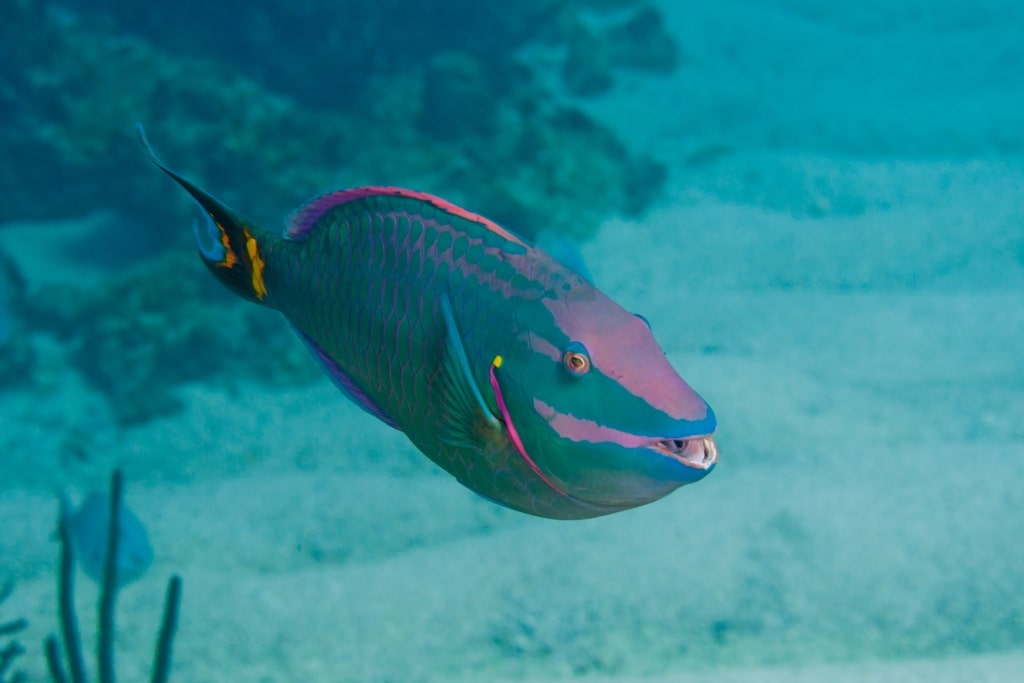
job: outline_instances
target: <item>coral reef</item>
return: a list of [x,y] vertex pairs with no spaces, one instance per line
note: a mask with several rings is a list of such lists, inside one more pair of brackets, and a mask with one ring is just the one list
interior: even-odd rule
[[[0,171],[0,186],[11,201],[0,208],[0,219],[77,214],[100,207],[113,207],[131,216],[153,215],[152,206],[162,206],[154,225],[168,227],[186,214],[168,210],[159,178],[132,172],[142,161],[131,132],[131,123],[143,119],[167,155],[201,183],[256,218],[279,215],[315,192],[341,185],[410,184],[466,204],[528,235],[549,227],[584,236],[607,214],[639,211],[651,201],[652,192],[632,193],[633,173],[640,167],[657,192],[662,175],[650,160],[628,152],[607,130],[575,108],[566,108],[519,52],[539,44],[560,53],[567,90],[583,94],[610,88],[616,69],[668,70],[676,63],[676,47],[661,25],[659,13],[645,2],[558,2],[532,0],[496,9],[488,4],[459,0],[446,6],[447,21],[424,28],[437,12],[434,3],[403,0],[346,3],[273,1],[239,12],[196,8],[186,15],[176,7],[133,1],[100,5],[72,2],[62,11],[48,3],[16,2],[0,28],[0,122],[0,150],[7,159],[29,158],[32,164],[10,164]],[[310,34],[322,37],[282,50],[281,41]]]
[[[61,547],[60,569],[58,575],[58,594],[62,639],[53,634],[46,639],[46,658],[53,683],[83,683],[87,680],[85,662],[74,604],[74,583],[75,567],[68,518],[62,513],[58,530]],[[123,481],[120,471],[115,471],[112,476],[110,499],[109,527],[107,533],[106,561],[100,597],[99,616],[99,643],[97,651],[98,679],[101,683],[112,683],[116,680],[114,637],[116,599],[119,588],[117,577],[118,544],[120,536],[119,523],[123,501]],[[182,587],[182,579],[175,575],[168,582],[162,621],[158,637],[151,679],[152,683],[166,683],[170,675],[173,640],[177,626]]]
[[[556,49],[561,65],[578,58],[580,44],[595,46],[602,54],[589,57],[604,64],[609,83],[614,81],[614,71],[624,69],[663,72],[676,66],[676,46],[661,24],[661,13],[647,0],[520,0],[497,7],[472,0],[447,0],[440,18],[438,4],[430,0],[358,0],[350,2],[269,0],[240,12],[194,10],[187,14],[172,5],[155,7],[141,0],[129,0],[104,6],[111,20],[130,28],[163,51],[182,50],[221,62],[235,62],[242,56],[259,65],[254,75],[265,87],[318,110],[357,110],[374,81],[390,81],[394,76],[413,72],[445,53],[464,54],[482,69],[500,73],[516,61],[521,51],[538,45]],[[96,4],[87,0],[67,0],[84,15],[96,13]],[[291,56],[280,49],[295,36],[303,36],[301,49]],[[514,82],[527,82],[532,74],[520,73]],[[472,112],[462,112],[458,118],[468,120]],[[266,54],[274,54],[276,59],[260,59]]]
[[[23,683],[26,679],[25,673],[17,670],[12,670],[13,662],[24,652],[24,648],[18,641],[12,640],[0,648],[0,683]],[[0,637],[12,636],[24,630],[28,627],[27,621],[23,619],[7,622],[0,622]],[[5,602],[13,590],[13,583],[9,582],[0,587],[0,606]]]
[[[109,398],[116,420],[126,425],[179,409],[174,386],[222,374],[290,384],[316,376],[303,353],[272,316],[211,294],[213,286],[192,257],[170,255],[190,238],[191,207],[174,199],[164,179],[148,172],[131,124],[143,120],[169,160],[231,205],[266,225],[321,190],[364,184],[403,184],[443,195],[529,236],[547,228],[580,239],[611,213],[639,213],[655,199],[666,180],[664,166],[629,151],[613,133],[547,85],[550,74],[524,54],[531,49],[548,50],[570,94],[598,93],[611,86],[619,69],[670,70],[679,59],[657,11],[644,0],[529,0],[502,8],[465,0],[448,3],[445,22],[435,23],[436,4],[419,0],[340,3],[273,0],[237,13],[199,7],[184,15],[177,6],[134,1],[96,5],[75,0],[59,5],[22,0],[11,5],[0,26],[0,151],[11,162],[0,168],[0,220],[83,214],[98,208],[114,210],[130,234],[95,234],[95,244],[75,246],[83,259],[120,253],[125,243],[145,242],[147,260],[90,290],[54,286],[26,295],[12,267],[0,257],[0,384],[31,377],[33,352],[24,329],[55,334],[83,375]],[[283,50],[278,42],[309,34],[322,36]],[[273,360],[256,368],[254,352]]]
[[0,386],[27,382],[30,378],[35,359],[32,348],[28,341],[24,324],[25,302],[26,289],[24,280],[13,261],[0,250]]
[[573,22],[567,36],[568,49],[561,70],[562,83],[570,93],[581,96],[595,95],[606,92],[614,85],[616,69],[623,68],[660,73],[669,73],[677,66],[678,50],[675,42],[665,29],[659,12],[653,6],[640,6],[624,18],[601,27],[594,27],[585,22]]
[[[66,285],[49,285],[32,294],[29,321],[33,327],[52,333],[66,344],[75,368],[109,399],[115,418],[122,424],[136,423],[178,410],[182,405],[173,390],[182,383],[215,377],[224,382],[242,377],[275,385],[300,383],[320,376],[302,347],[273,313],[236,302],[234,298],[219,291],[192,253],[171,252],[110,278],[97,289],[85,290]],[[254,356],[274,361],[254,364]]]

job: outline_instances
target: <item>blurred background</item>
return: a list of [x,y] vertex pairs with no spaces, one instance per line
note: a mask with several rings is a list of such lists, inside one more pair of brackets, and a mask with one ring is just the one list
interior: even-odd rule
[[[248,4],[0,0],[0,583],[15,582],[0,619],[28,618],[14,669],[46,681],[41,639],[56,629],[57,490],[77,501],[106,486],[113,466],[126,471],[128,504],[149,531],[154,565],[120,595],[119,667],[127,679],[147,672],[167,575],[184,576],[184,598],[172,681],[1024,681],[1024,549],[1018,539],[1024,504],[1024,8],[1011,0],[870,0],[852,5],[815,0],[726,0],[717,3],[617,0],[267,2]],[[647,318],[674,365],[719,416],[720,465],[706,480],[642,509],[578,524],[532,519],[479,500],[429,463],[399,434],[366,418],[325,380],[278,316],[223,293],[195,257],[190,226],[196,210],[145,158],[134,124],[142,123],[162,160],[261,224],[271,226],[319,192],[360,185],[402,185],[444,196],[532,238],[551,234],[578,243],[602,290]],[[95,586],[82,575],[78,597],[86,642],[92,643]]]

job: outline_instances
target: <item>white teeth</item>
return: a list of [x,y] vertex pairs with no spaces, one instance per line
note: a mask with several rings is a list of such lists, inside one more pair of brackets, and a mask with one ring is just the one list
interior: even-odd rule
[[716,462],[718,457],[717,445],[711,437],[707,437],[703,439],[704,453],[704,462],[710,465]]
[[699,469],[707,469],[714,465],[718,458],[717,447],[712,437],[706,436],[702,437],[691,437],[683,439],[669,439],[661,440],[653,444],[654,449],[661,453],[677,460],[686,466]]

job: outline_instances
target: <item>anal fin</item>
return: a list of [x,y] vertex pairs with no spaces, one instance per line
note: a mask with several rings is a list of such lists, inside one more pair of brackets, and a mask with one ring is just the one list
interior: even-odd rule
[[354,403],[368,413],[379,419],[386,424],[396,429],[402,430],[394,419],[368,396],[313,339],[293,325],[293,329],[309,350],[317,362],[339,390]]

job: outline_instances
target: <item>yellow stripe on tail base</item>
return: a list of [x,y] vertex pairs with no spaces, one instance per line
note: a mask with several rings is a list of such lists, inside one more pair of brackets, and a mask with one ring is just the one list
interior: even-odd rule
[[247,228],[243,228],[247,253],[251,264],[251,278],[252,288],[257,298],[261,300],[266,296],[267,292],[263,277],[263,270],[265,263],[259,252],[257,241]]

